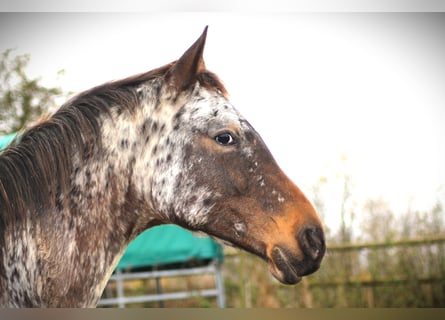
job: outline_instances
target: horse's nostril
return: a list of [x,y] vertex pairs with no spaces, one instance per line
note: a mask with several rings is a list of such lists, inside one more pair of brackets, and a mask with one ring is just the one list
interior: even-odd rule
[[323,230],[320,227],[312,226],[306,226],[299,232],[298,239],[301,248],[304,254],[309,257],[313,260],[318,260],[322,258],[324,254],[325,250],[325,242]]

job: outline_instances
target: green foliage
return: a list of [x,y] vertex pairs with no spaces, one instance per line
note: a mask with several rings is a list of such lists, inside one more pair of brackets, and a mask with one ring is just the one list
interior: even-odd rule
[[[56,105],[55,98],[64,94],[62,89],[58,87],[46,88],[40,84],[41,78],[30,78],[26,75],[25,70],[30,60],[30,56],[26,54],[14,56],[12,49],[8,49],[1,53],[0,60],[0,134],[12,133],[24,128],[27,123],[37,120],[43,114]],[[63,72],[59,70],[59,75]]]

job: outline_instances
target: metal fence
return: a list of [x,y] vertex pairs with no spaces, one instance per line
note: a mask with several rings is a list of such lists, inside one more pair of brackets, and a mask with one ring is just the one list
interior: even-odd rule
[[[111,276],[109,283],[115,282],[116,286],[116,290],[114,294],[109,294],[105,296],[98,302],[98,306],[117,306],[120,308],[124,308],[129,304],[151,302],[161,302],[162,307],[162,301],[187,299],[197,297],[215,297],[217,302],[217,306],[221,308],[225,306],[224,282],[221,270],[221,263],[215,260],[205,266],[190,268],[186,268],[166,270],[160,270],[137,272],[133,272],[125,273],[118,271]],[[163,292],[160,280],[164,278],[175,277],[201,276],[207,274],[214,276],[214,288],[208,289],[192,289],[185,291],[167,292]],[[156,281],[156,293],[130,294],[124,290],[124,282],[134,280],[146,280],[153,279]]]

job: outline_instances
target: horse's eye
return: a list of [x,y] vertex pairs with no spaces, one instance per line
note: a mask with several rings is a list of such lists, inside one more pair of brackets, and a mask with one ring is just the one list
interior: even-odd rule
[[233,138],[232,134],[231,134],[227,132],[219,134],[214,138],[216,142],[224,146],[232,145],[236,143],[235,139]]

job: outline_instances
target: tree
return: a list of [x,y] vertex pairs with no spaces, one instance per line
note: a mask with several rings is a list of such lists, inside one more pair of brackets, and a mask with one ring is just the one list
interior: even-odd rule
[[[63,91],[60,87],[47,88],[40,84],[41,78],[30,79],[25,73],[25,69],[31,59],[29,54],[18,55],[14,56],[13,49],[8,49],[1,53],[0,60],[0,134],[12,133],[24,128],[27,123],[37,120],[42,114],[46,112],[56,104],[55,100],[58,96],[65,95]],[[63,71],[58,72],[60,75]]]

